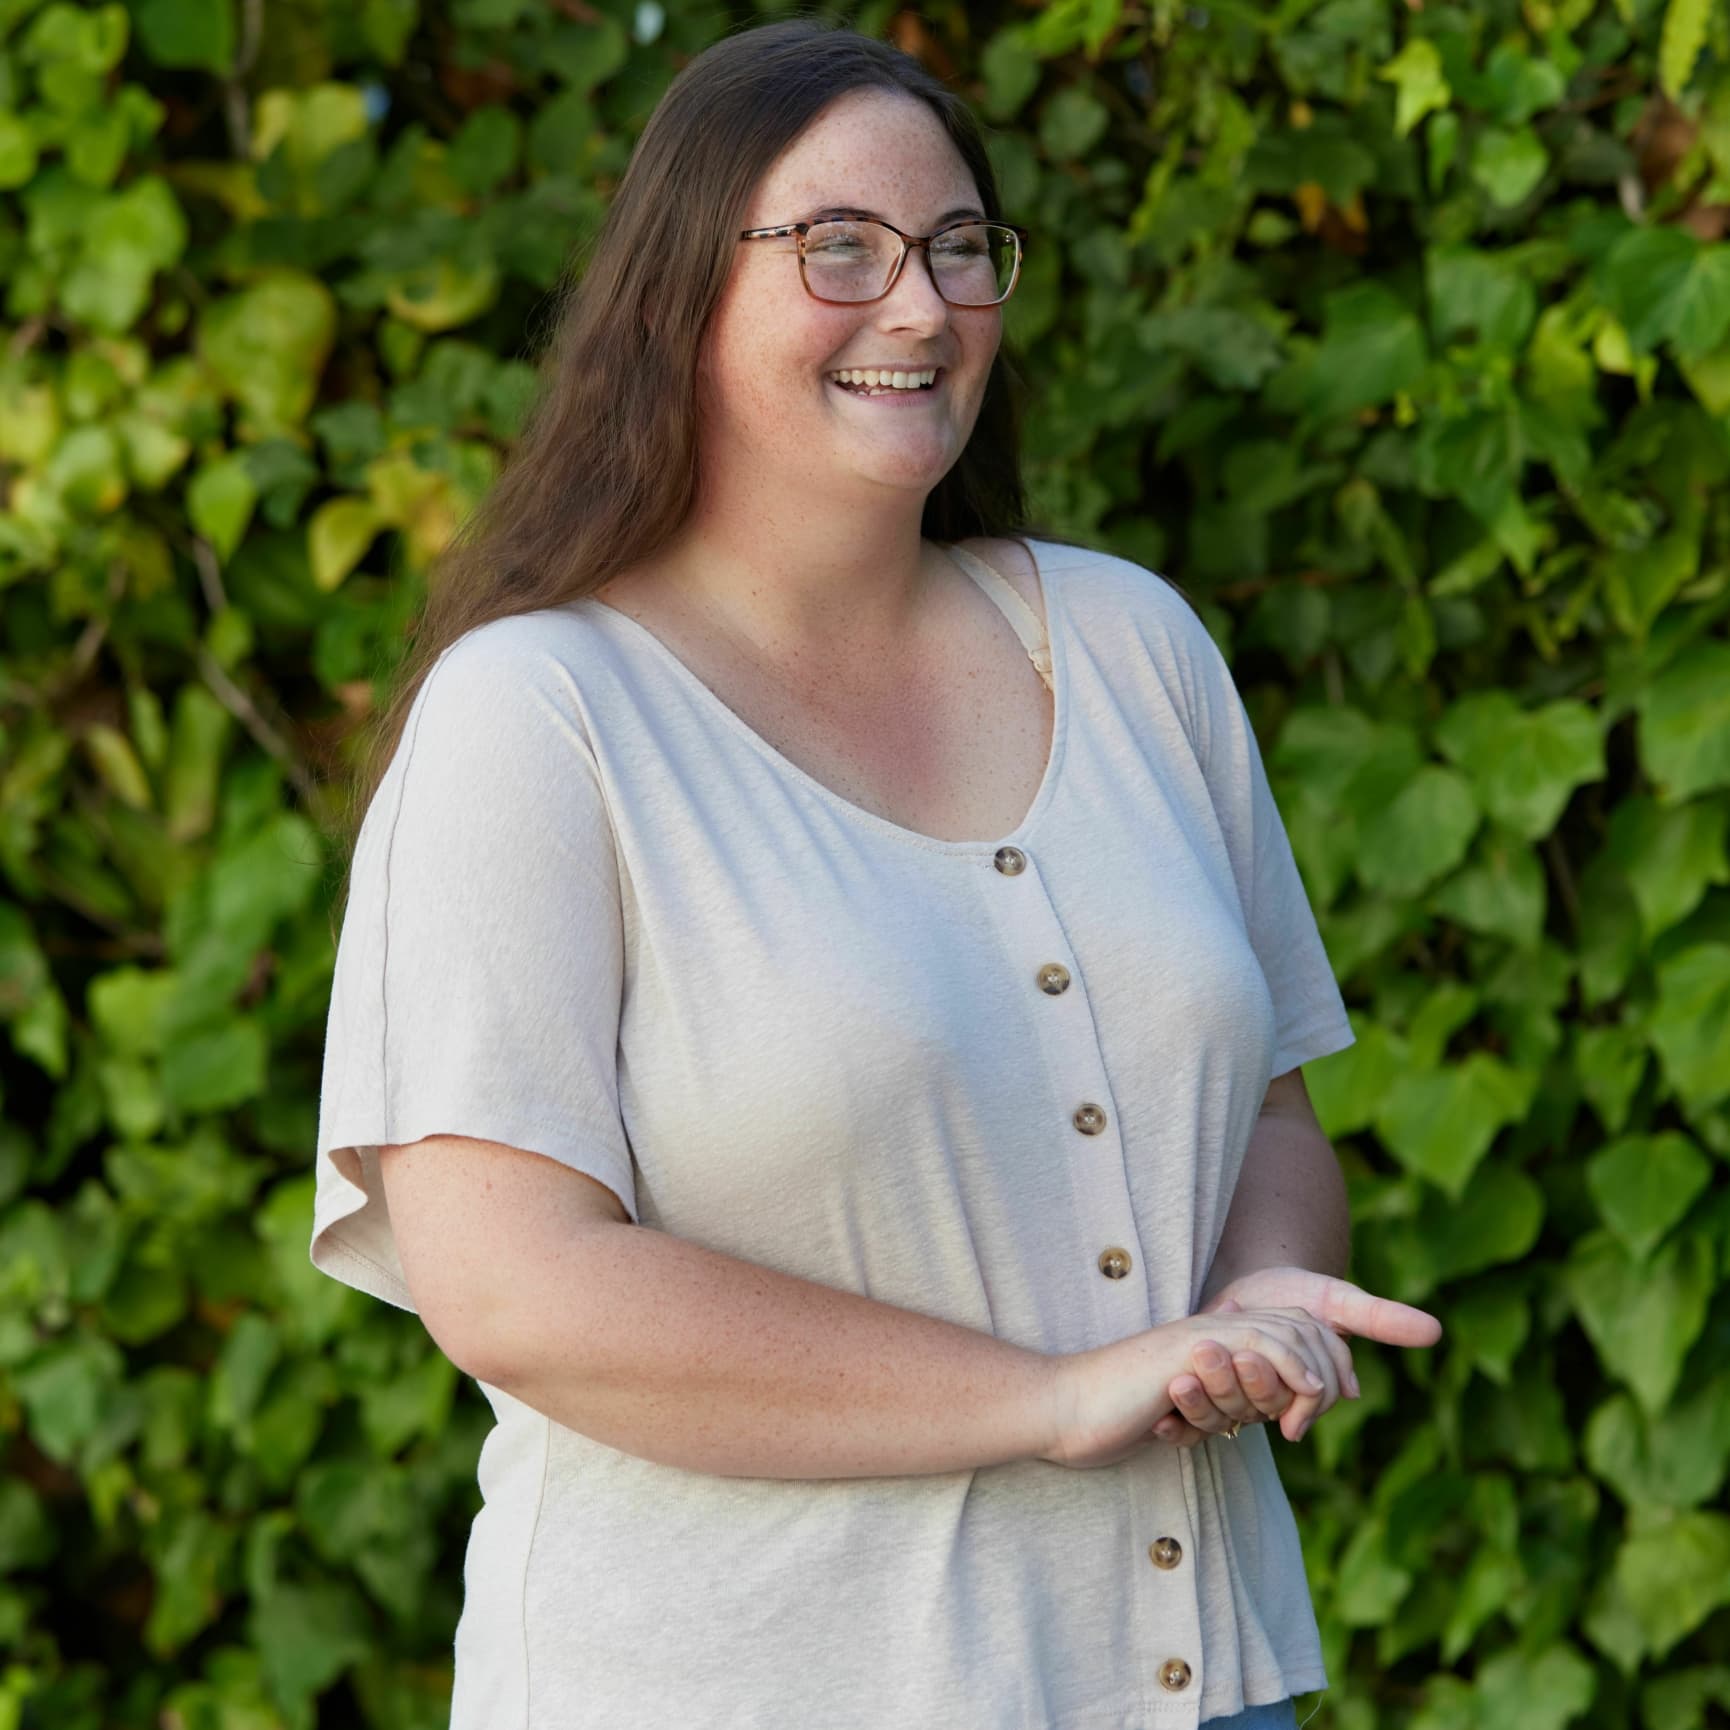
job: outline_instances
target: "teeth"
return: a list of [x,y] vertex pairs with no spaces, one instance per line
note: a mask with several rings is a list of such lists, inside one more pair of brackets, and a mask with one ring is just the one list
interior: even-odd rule
[[903,389],[918,388],[934,382],[938,368],[911,372],[899,371],[887,372],[874,369],[852,369],[830,373],[829,377],[838,382],[881,388],[886,387]]

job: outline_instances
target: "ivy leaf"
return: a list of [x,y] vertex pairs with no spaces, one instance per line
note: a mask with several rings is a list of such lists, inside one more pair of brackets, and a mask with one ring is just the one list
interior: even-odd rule
[[329,288],[315,276],[277,267],[239,292],[215,301],[204,309],[198,325],[198,352],[217,379],[245,412],[250,437],[280,434],[292,438],[314,403],[324,366],[336,338],[336,302]]
[[[1567,1410],[1561,1390],[1547,1372],[1547,1366],[1540,1364],[1533,1376],[1506,1387],[1494,1386],[1485,1390],[1474,1405],[1470,1430],[1472,1445],[1482,1457],[1504,1462],[1520,1471],[1533,1474],[1570,1473],[1575,1467],[1575,1421]],[[1542,1573],[1538,1568],[1528,1566],[1529,1573]]]
[[1042,110],[1039,125],[1040,143],[1049,157],[1058,162],[1071,161],[1085,155],[1102,137],[1109,123],[1109,114],[1101,102],[1087,90],[1073,85],[1065,85],[1055,92]]
[[1353,1019],[1356,1043],[1320,1063],[1305,1067],[1305,1081],[1318,1119],[1329,1138],[1336,1139],[1370,1127],[1387,1091],[1409,1062],[1408,1046],[1400,1035],[1376,1022]]
[[1660,1056],[1668,1083],[1691,1112],[1702,1112],[1730,1096],[1730,943],[1703,942],[1677,953],[1657,967],[1658,996],[1646,1022],[1651,1043]]
[[1497,206],[1505,209],[1520,205],[1538,187],[1548,166],[1548,157],[1540,140],[1531,128],[1524,126],[1511,130],[1491,126],[1485,128],[1479,137],[1470,168],[1472,178]]
[[135,14],[139,38],[150,58],[162,67],[206,70],[221,77],[228,75],[235,55],[235,24],[233,0],[142,0]]
[[258,494],[245,459],[231,454],[204,465],[189,482],[186,494],[188,514],[194,528],[211,542],[220,560],[225,562],[234,554],[250,522]]
[[1420,1303],[1445,1282],[1500,1264],[1518,1261],[1530,1251],[1540,1232],[1544,1214],[1543,1193],[1530,1177],[1507,1164],[1494,1163],[1478,1167],[1460,1198],[1450,1199],[1429,1187],[1420,1210],[1414,1217],[1387,1222],[1382,1228],[1381,1252],[1399,1269],[1401,1301]]
[[414,1366],[388,1380],[370,1382],[361,1395],[361,1422],[374,1453],[389,1458],[417,1434],[436,1435],[448,1417],[460,1374],[442,1352],[430,1351]]
[[1512,125],[1522,125],[1536,113],[1559,102],[1567,90],[1567,80],[1561,68],[1550,58],[1530,55],[1510,42],[1501,42],[1490,55],[1482,78],[1475,83],[1470,100],[1486,109],[1497,121]]
[[40,1567],[52,1560],[58,1549],[54,1527],[36,1491],[19,1477],[0,1477],[0,1576]]
[[1510,1275],[1493,1280],[1480,1280],[1461,1292],[1449,1305],[1447,1331],[1454,1352],[1463,1355],[1472,1366],[1498,1385],[1508,1386],[1512,1378],[1513,1363],[1530,1334],[1531,1316],[1526,1294]]
[[1642,641],[1682,588],[1697,576],[1701,567],[1704,518],[1691,508],[1680,513],[1673,527],[1644,546],[1610,548],[1601,558],[1602,587],[1607,607],[1619,630]]
[[1638,1029],[1622,1024],[1580,1025],[1575,1028],[1575,1054],[1572,1071],[1579,1079],[1581,1089],[1607,1131],[1613,1134],[1621,1131],[1647,1066],[1646,1044]]
[[128,331],[148,307],[155,274],[178,262],[190,236],[187,220],[167,181],[153,175],[142,175],[120,192],[104,197],[81,230],[79,257],[61,285],[60,300],[66,313],[114,336]]
[[599,12],[585,16],[582,21],[555,26],[542,42],[538,52],[542,65],[573,89],[587,93],[614,76],[627,61],[631,47],[626,28],[614,18]]
[[1513,697],[1501,690],[1466,695],[1452,704],[1434,730],[1437,747],[1470,776],[1474,791],[1487,815],[1517,836],[1532,841],[1550,834],[1577,787],[1604,778],[1605,762],[1602,721],[1585,703],[1562,699],[1525,712]]
[[1641,355],[1669,340],[1679,354],[1698,357],[1716,348],[1730,330],[1730,244],[1703,243],[1686,227],[1660,223],[1633,225],[1608,248],[1593,271],[1593,282],[1601,298],[1625,328],[1630,345]]
[[1667,1130],[1657,1134],[1627,1136],[1598,1151],[1586,1164],[1586,1183],[1601,1217],[1637,1260],[1643,1260],[1685,1214],[1711,1181],[1712,1164],[1688,1137],[1677,1131]]
[[1407,1170],[1426,1177],[1458,1202],[1499,1130],[1527,1115],[1537,1088],[1537,1074],[1511,1067],[1489,1053],[1475,1050],[1461,1063],[1398,1077],[1375,1117],[1375,1130]]
[[162,1336],[183,1319],[188,1306],[185,1276],[178,1268],[153,1265],[133,1256],[124,1264],[102,1300],[102,1317],[108,1332],[122,1344],[137,1345]]
[[1477,1664],[1473,1682],[1478,1704],[1477,1730],[1562,1730],[1591,1706],[1597,1691],[1596,1670],[1567,1642],[1557,1642],[1536,1655],[1518,1644],[1504,1649]]
[[160,1529],[148,1535],[144,1545],[155,1575],[155,1586],[143,1641],[152,1654],[161,1659],[173,1655],[217,1620],[223,1607],[222,1581],[237,1542],[232,1526],[217,1521],[205,1508],[174,1509]]
[[268,1318],[253,1311],[240,1315],[225,1340],[209,1389],[211,1422],[224,1429],[236,1428],[248,1422],[262,1395],[265,1384],[282,1353],[277,1331]]
[[1525,1581],[1518,1556],[1485,1543],[1474,1552],[1459,1580],[1436,1578],[1436,1583],[1447,1602],[1447,1619],[1441,1642],[1441,1656],[1445,1664],[1452,1664],[1471,1647],[1480,1630],[1513,1598]]
[[1627,1506],[1688,1508],[1716,1500],[1730,1468],[1730,1371],[1722,1371],[1659,1416],[1648,1419],[1630,1394],[1618,1390],[1594,1411],[1584,1431],[1585,1456],[1593,1472],[1611,1486]]
[[1580,1618],[1580,1626],[1597,1648],[1613,1661],[1627,1678],[1634,1677],[1647,1650],[1647,1637],[1628,1600],[1628,1596],[1618,1572],[1613,1567],[1599,1570],[1596,1586]]
[[226,1022],[189,1033],[177,1040],[161,1061],[161,1080],[164,1097],[183,1111],[198,1113],[229,1109],[256,1098],[264,1091],[268,1071],[269,1041],[266,1029],[256,1017],[236,1016]]
[[1403,139],[1428,112],[1447,109],[1452,99],[1439,52],[1433,42],[1423,37],[1411,36],[1398,54],[1378,69],[1376,77],[1396,85],[1395,134]]
[[1429,247],[1425,256],[1431,334],[1438,343],[1458,341],[1464,334],[1496,348],[1514,351],[1522,347],[1537,315],[1537,293],[1528,276],[1508,259],[1462,243]]
[[1721,799],[1696,799],[1689,804],[1660,804],[1637,791],[1621,801],[1612,813],[1603,848],[1631,887],[1646,943],[1689,916],[1712,885],[1730,881],[1730,857],[1725,850],[1725,837],[1730,829],[1730,803]]
[[1646,1682],[1641,1692],[1641,1717],[1646,1730],[1704,1730],[1707,1723],[1706,1706],[1711,1702],[1730,1713],[1730,1664],[1709,1664],[1672,1670],[1667,1674],[1655,1676]]
[[70,1464],[96,1430],[123,1372],[124,1362],[117,1348],[106,1339],[80,1338],[48,1345],[29,1363],[12,1373],[12,1384],[25,1409],[31,1438],[48,1458],[62,1464]]
[[1681,801],[1709,789],[1730,786],[1730,644],[1704,640],[1691,646],[1634,693],[1634,704],[1640,718],[1638,741],[1641,764],[1667,801]]
[[283,1708],[298,1719],[304,1706],[368,1653],[375,1638],[372,1619],[363,1600],[351,1586],[335,1583],[305,1586],[278,1583],[252,1599],[247,1622],[249,1644],[259,1653],[271,1692]]
[[982,51],[979,64],[985,83],[982,106],[987,118],[997,124],[1013,119],[1038,86],[1041,74],[1040,62],[1029,39],[1030,27],[1023,23],[1014,23],[997,30]]
[[383,527],[385,521],[374,503],[369,498],[347,497],[326,501],[311,515],[307,531],[308,560],[316,588],[326,594],[336,589],[360,562]]
[[1499,939],[1520,949],[1531,949],[1541,941],[1548,903],[1548,888],[1543,868],[1531,847],[1492,826],[1481,836],[1476,858],[1433,891],[1429,899],[1431,908],[1470,930]]
[[1344,1627],[1377,1627],[1389,1622],[1414,1579],[1412,1573],[1394,1564],[1388,1553],[1385,1521],[1380,1515],[1362,1522],[1347,1541],[1335,1567],[1332,1614]]
[[1631,1388],[1648,1414],[1661,1413],[1674,1393],[1684,1360],[1703,1329],[1716,1274],[1713,1245],[1698,1231],[1673,1238],[1646,1263],[1634,1260],[1607,1230],[1599,1230],[1579,1242],[1561,1272],[1564,1285],[1572,1297],[1574,1310],[1607,1372]]
[[1341,417],[1370,406],[1391,402],[1398,393],[1416,388],[1429,362],[1428,348],[1421,323],[1404,300],[1381,282],[1365,281],[1327,295],[1324,338],[1314,351],[1271,381],[1265,393],[1270,408],[1320,419]]
[[1360,817],[1359,877],[1365,885],[1394,896],[1413,896],[1460,865],[1482,820],[1467,778],[1452,769],[1429,763],[1417,771],[1392,801],[1380,810]]
[[489,104],[472,112],[449,142],[444,167],[472,197],[483,198],[516,171],[523,147],[522,123],[511,110],[498,104]]
[[1643,956],[1640,910],[1622,872],[1602,850],[1581,871],[1578,887],[1579,931],[1576,951],[1583,1001],[1590,1008],[1612,1001],[1624,988],[1635,965]]
[[1660,40],[1659,69],[1661,88],[1673,103],[1680,104],[1708,32],[1711,13],[1710,0],[1667,0]]
[[1715,1512],[1690,1511],[1625,1539],[1614,1568],[1630,1607],[1644,1631],[1651,1654],[1659,1660],[1718,1609],[1730,1603],[1730,1517]]

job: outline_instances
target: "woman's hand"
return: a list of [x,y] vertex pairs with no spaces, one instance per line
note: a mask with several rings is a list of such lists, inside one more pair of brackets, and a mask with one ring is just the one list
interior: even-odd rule
[[[1213,1435],[1230,1434],[1233,1423],[1278,1421],[1297,1395],[1262,1354],[1245,1348],[1231,1354],[1215,1340],[1202,1340],[1191,1351],[1189,1372],[1174,1378],[1167,1388],[1175,1409],[1153,1427],[1154,1438],[1187,1448]],[[1354,1372],[1347,1370],[1340,1385],[1348,1397],[1356,1397],[1359,1391]],[[1225,1313],[1242,1307],[1228,1298],[1217,1307]]]
[[[1275,1267],[1246,1274],[1215,1291],[1196,1314],[1227,1313],[1247,1307],[1284,1307],[1298,1303],[1340,1335],[1354,1333],[1398,1345],[1429,1345],[1441,1337],[1441,1323],[1431,1314],[1393,1300],[1377,1298],[1346,1281],[1297,1267]],[[1260,1353],[1242,1350],[1229,1355],[1214,1341],[1202,1340],[1191,1353],[1190,1373],[1175,1377],[1169,1387],[1174,1409],[1152,1429],[1157,1438],[1179,1446],[1191,1446],[1209,1435],[1226,1433],[1234,1422],[1278,1421],[1301,1397]],[[1330,1392],[1317,1396],[1301,1391],[1305,1407],[1291,1426],[1280,1425],[1289,1440],[1300,1440],[1318,1416],[1335,1402]],[[1358,1397],[1359,1387],[1348,1364],[1340,1387],[1347,1397]]]
[[[1077,1470],[1111,1465],[1156,1442],[1152,1428],[1174,1409],[1168,1387],[1184,1370],[1195,1346],[1212,1338],[1237,1351],[1257,1351],[1293,1385],[1310,1390],[1303,1398],[1337,1398],[1340,1375],[1350,1370],[1350,1355],[1341,1339],[1300,1306],[1239,1308],[1183,1317],[1108,1345],[1054,1357],[1046,1390],[1048,1438],[1038,1457]],[[1289,1426],[1300,1407],[1295,1401],[1284,1421]]]

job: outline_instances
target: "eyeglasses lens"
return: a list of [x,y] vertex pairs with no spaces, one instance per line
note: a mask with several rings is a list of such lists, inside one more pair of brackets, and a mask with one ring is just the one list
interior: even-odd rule
[[[884,292],[901,245],[894,234],[881,224],[860,220],[814,224],[805,237],[804,258],[807,285],[821,299],[843,302],[874,300]],[[1005,298],[1015,278],[1018,245],[1015,231],[1000,224],[976,223],[954,226],[932,240],[928,249],[932,273],[942,295],[953,304],[973,306],[993,305]]]

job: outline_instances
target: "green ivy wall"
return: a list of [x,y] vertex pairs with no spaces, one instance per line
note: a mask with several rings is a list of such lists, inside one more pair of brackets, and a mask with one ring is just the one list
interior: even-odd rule
[[[1199,601],[1245,692],[1360,1041],[1306,1073],[1351,1181],[1357,1282],[1441,1314],[1447,1336],[1429,1352],[1358,1346],[1363,1392],[1282,1453],[1334,1677],[1315,1730],[1705,1730],[1730,1724],[1730,1181],[1730,26],[1720,0],[974,4],[836,14],[917,53],[979,106],[1011,214],[1035,235],[1006,330],[1037,393],[1028,458],[1042,518],[1173,576]],[[323,1027],[333,955],[331,825],[362,723],[438,549],[495,472],[527,398],[533,335],[562,268],[597,227],[640,125],[675,70],[722,31],[769,15],[630,0],[154,0],[97,6],[0,0],[0,1730],[442,1728],[484,1403],[409,1318],[318,1275],[307,1261]]]

